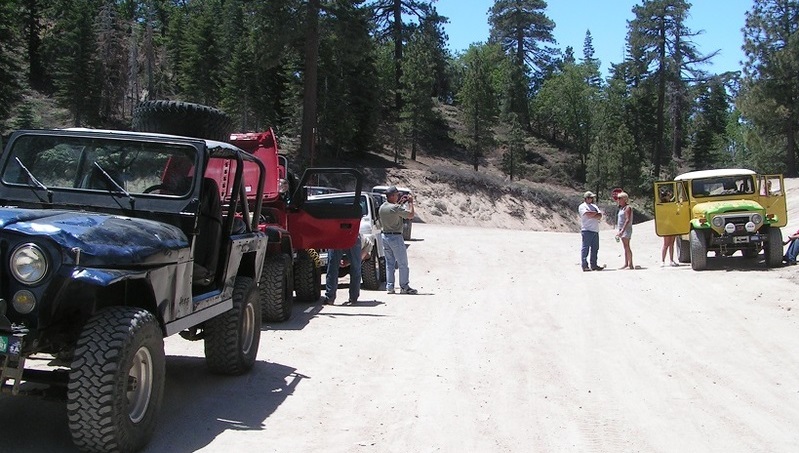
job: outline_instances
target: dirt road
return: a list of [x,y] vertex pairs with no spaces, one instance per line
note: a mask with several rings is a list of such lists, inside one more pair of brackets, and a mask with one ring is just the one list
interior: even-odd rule
[[[796,267],[769,270],[738,257],[709,262],[709,271],[695,272],[688,267],[659,268],[660,241],[650,223],[636,225],[632,243],[638,270],[610,270],[624,261],[610,231],[601,232],[600,260],[608,263],[608,271],[583,273],[579,264],[579,234],[529,232],[418,224],[413,227],[417,240],[408,242],[412,284],[421,291],[416,297],[365,291],[356,306],[299,305],[289,323],[264,326],[259,361],[251,374],[235,378],[211,376],[205,369],[201,342],[189,343],[176,336],[167,339],[167,385],[160,425],[146,452],[529,452],[617,452],[621,451],[792,452],[799,446],[799,333]],[[5,397],[0,400],[0,429],[5,451],[71,451],[63,401]],[[339,300],[347,298],[344,278]]]

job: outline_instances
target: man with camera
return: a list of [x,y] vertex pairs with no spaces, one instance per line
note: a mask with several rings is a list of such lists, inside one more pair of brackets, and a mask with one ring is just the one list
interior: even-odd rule
[[418,290],[411,288],[409,284],[409,271],[407,253],[402,233],[404,219],[412,219],[415,213],[412,195],[400,195],[398,189],[392,185],[384,192],[388,200],[379,207],[379,217],[382,225],[383,243],[385,252],[386,268],[386,289],[388,294],[395,294],[395,269],[399,269],[399,294],[418,294]]

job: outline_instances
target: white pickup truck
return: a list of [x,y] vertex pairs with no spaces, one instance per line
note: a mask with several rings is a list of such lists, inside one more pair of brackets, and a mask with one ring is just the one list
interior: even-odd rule
[[[386,273],[382,234],[382,228],[378,215],[379,207],[386,199],[385,195],[377,193],[362,192],[360,202],[363,214],[360,222],[359,233],[360,231],[362,253],[361,257],[362,263],[362,288],[369,290],[377,290],[385,280]],[[353,192],[341,192],[308,197],[317,202],[327,199],[331,204],[346,203],[351,203]],[[323,272],[327,269],[327,251],[323,250],[320,254]],[[339,269],[339,278],[349,274],[349,266],[345,265]],[[345,256],[345,260],[350,258]]]

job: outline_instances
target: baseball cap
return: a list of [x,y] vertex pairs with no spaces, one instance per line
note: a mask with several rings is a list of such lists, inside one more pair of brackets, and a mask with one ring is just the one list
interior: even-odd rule
[[387,188],[385,192],[386,195],[397,193],[398,193],[398,191],[397,187],[392,185]]
[[588,198],[590,197],[595,198],[595,194],[594,193],[590,191],[586,191],[584,194],[584,198]]

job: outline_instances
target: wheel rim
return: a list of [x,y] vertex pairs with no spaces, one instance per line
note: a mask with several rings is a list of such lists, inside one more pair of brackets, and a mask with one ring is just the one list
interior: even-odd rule
[[134,357],[133,362],[128,374],[128,387],[127,396],[129,407],[129,418],[134,423],[140,422],[146,414],[150,399],[153,381],[153,371],[152,358],[148,349],[144,347],[140,347]]
[[255,311],[253,303],[247,303],[245,306],[244,315],[242,320],[241,345],[242,353],[245,355],[249,354],[254,342]]

